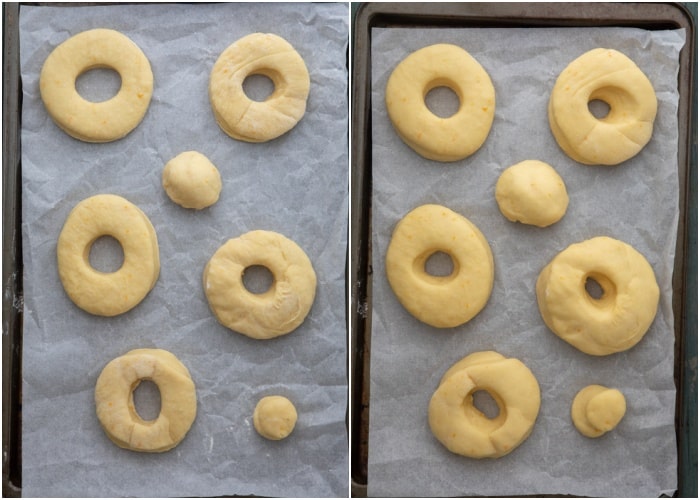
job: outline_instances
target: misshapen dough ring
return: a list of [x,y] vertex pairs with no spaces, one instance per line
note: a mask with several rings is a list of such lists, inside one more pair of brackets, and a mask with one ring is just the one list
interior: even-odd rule
[[266,396],[259,401],[255,408],[253,416],[254,427],[259,434],[264,437],[271,440],[280,440],[286,438],[294,429],[297,419],[297,412],[292,402],[288,399],[282,396]]
[[[477,151],[487,138],[493,121],[495,109],[495,91],[489,75],[471,55],[460,47],[448,44],[436,44],[421,49],[410,54],[398,64],[388,79],[386,90],[386,103],[389,117],[397,133],[405,143],[425,158],[445,162],[461,160]],[[441,118],[432,113],[425,104],[425,96],[435,87],[448,87],[458,96],[460,104],[457,113],[447,118]]]
[[[494,265],[492,253],[488,243],[478,228],[462,215],[440,205],[423,205],[409,212],[395,227],[386,255],[386,270],[389,283],[400,302],[414,317],[430,325],[441,328],[455,327],[467,322],[479,313],[486,304],[492,291],[494,276]],[[433,276],[425,271],[425,262],[436,252],[443,252],[451,257],[453,265],[452,273],[447,276]]]
[[[166,451],[178,445],[186,435],[195,419],[197,402],[194,384],[186,367],[170,352],[159,349],[135,349],[109,362],[104,368],[98,378],[95,389],[95,399],[97,416],[104,430],[110,439],[120,447],[136,451],[149,452],[161,452]],[[138,414],[134,406],[133,393],[136,388],[143,380],[150,380],[156,384],[160,392],[161,406],[160,413],[156,419],[145,421]]]
[[[453,453],[474,458],[497,458],[507,454],[524,442],[533,429],[540,407],[540,391],[538,383],[531,371],[520,361],[514,358],[507,358],[494,351],[484,351],[471,354],[459,361],[446,372],[429,403],[429,425],[436,438]],[[490,419],[474,406],[473,393],[482,390],[487,391],[499,406],[499,415]]]
[[[304,61],[297,51],[285,39],[273,34],[254,33],[241,38],[223,51],[214,65],[210,76],[209,89],[209,97],[217,122],[224,132],[235,139],[250,142],[264,142],[277,138],[293,128],[304,115],[310,86],[310,78]],[[257,74],[264,75],[271,79],[274,85],[274,92],[263,102],[254,101],[247,97],[243,89],[243,83],[246,77]]]
[[[303,322],[310,310],[315,297],[316,275],[309,259],[305,253],[295,242],[276,232],[255,230],[229,240],[217,250],[207,264],[203,274],[203,285],[209,305],[220,323],[235,331],[257,339],[268,339],[289,333],[295,329]],[[252,266],[265,266],[273,276],[273,284],[266,292],[259,294],[248,291],[243,282],[245,269]]]
[[[635,63],[622,53],[611,49],[598,48],[587,52],[570,63],[557,78],[550,97],[548,109],[550,127],[559,146],[573,159],[581,163],[596,165],[616,165],[636,155],[650,141],[657,109],[657,100],[652,84]],[[604,118],[597,118],[589,111],[588,104],[594,100],[601,100],[611,108]]]
[[[77,34],[57,46],[44,62],[40,77],[40,90],[42,99],[49,114],[59,127],[73,137],[88,142],[110,142],[124,137],[142,121],[150,102],[153,88],[153,76],[149,61],[137,45],[122,33],[108,29],[94,29]],[[112,98],[102,102],[91,102],[81,97],[74,86],[77,77],[87,71],[96,68],[109,68],[118,72],[121,78],[120,91]]]
[[[652,268],[643,255],[624,242],[607,237],[597,237],[570,246],[557,255],[541,272],[536,282],[536,292],[539,310],[546,325],[558,336],[583,352],[594,355],[606,355],[626,350],[637,344],[648,330],[656,314],[659,298],[659,288]],[[597,282],[603,292],[600,298],[594,298],[586,291],[586,283],[589,278]]]
[[[57,249],[58,272],[65,291],[77,306],[92,314],[104,316],[114,316],[125,312],[139,304],[157,282],[160,268],[158,243],[155,231],[147,216],[135,205],[120,196],[108,194],[101,194],[83,200],[70,212],[58,238]],[[114,272],[108,273],[97,271],[90,265],[89,258],[90,249],[95,240],[103,236],[111,236],[120,243],[124,256],[122,267]]]
[[621,420],[626,412],[626,401],[624,396],[618,389],[612,389],[599,385],[589,385],[578,392],[573,401],[571,409],[571,415],[572,421],[579,432],[585,436],[595,438],[614,429]]

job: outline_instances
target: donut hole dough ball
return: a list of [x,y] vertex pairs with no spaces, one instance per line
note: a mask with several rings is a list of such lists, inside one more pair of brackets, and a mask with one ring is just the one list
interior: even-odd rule
[[573,401],[571,409],[571,418],[577,430],[585,436],[593,438],[598,437],[614,429],[625,415],[626,411],[626,401],[624,396],[618,389],[612,389],[599,385],[589,385],[578,392]]
[[[626,350],[637,344],[649,329],[655,317],[659,300],[659,288],[652,268],[643,255],[624,242],[607,237],[597,237],[570,246],[557,255],[539,274],[536,285],[536,292],[539,310],[544,322],[552,332],[581,351],[593,355],[606,355]],[[590,280],[595,281],[601,292],[593,295]]]
[[[388,80],[386,90],[386,104],[389,117],[397,133],[405,143],[420,155],[428,159],[445,162],[461,160],[469,156],[479,149],[487,138],[493,121],[495,109],[495,91],[488,73],[470,54],[460,47],[448,44],[436,44],[421,49],[409,55],[396,66]],[[459,109],[452,115],[445,118],[437,116],[426,106],[425,97],[432,90],[439,87],[447,87],[455,93],[459,100]]]
[[[307,68],[301,56],[285,39],[273,34],[254,33],[241,38],[224,50],[215,63],[210,76],[209,89],[210,102],[217,122],[224,132],[235,139],[250,142],[265,142],[276,138],[292,129],[304,115],[310,86],[310,80]],[[263,75],[270,79],[274,85],[274,90],[268,98],[260,102],[250,99],[244,91],[243,84],[247,77],[253,75]]]
[[[650,140],[657,111],[657,100],[652,84],[635,63],[622,53],[611,49],[598,48],[585,53],[570,63],[558,77],[551,93],[548,108],[550,128],[561,149],[574,160],[584,164],[599,165],[616,165],[635,156]],[[588,106],[594,101],[602,101],[609,106],[609,111],[601,118],[595,117]]]
[[[386,255],[386,272],[389,283],[398,300],[408,312],[421,321],[437,328],[450,328],[466,323],[479,313],[487,303],[493,287],[494,271],[493,257],[488,243],[478,228],[463,216],[443,206],[430,204],[418,207],[407,214],[395,227]],[[452,260],[452,272],[448,275],[433,275],[426,271],[426,262],[436,253],[446,254]]]
[[217,168],[207,157],[197,151],[188,151],[180,154],[166,163],[162,175],[162,184],[167,194],[172,201],[185,208],[190,208],[199,210],[210,206],[218,201],[222,186],[221,177]]
[[[40,93],[47,111],[56,124],[69,135],[82,141],[99,143],[117,140],[127,135],[142,121],[150,102],[153,88],[153,76],[149,61],[137,45],[126,36],[116,31],[107,29],[93,29],[73,36],[56,47],[45,61],[40,76]],[[115,96],[102,102],[92,102],[82,98],[76,89],[76,79],[82,74],[94,68],[108,68],[117,72],[121,79],[121,87]]]
[[294,429],[297,419],[297,412],[292,402],[288,399],[282,396],[268,396],[261,399],[256,406],[253,415],[253,421],[256,431],[262,436],[270,440],[281,440],[287,437]]

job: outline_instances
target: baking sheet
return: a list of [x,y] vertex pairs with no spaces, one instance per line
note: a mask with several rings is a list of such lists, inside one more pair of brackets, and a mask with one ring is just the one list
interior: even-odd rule
[[[22,103],[22,196],[24,280],[22,496],[198,496],[237,495],[326,497],[347,495],[345,268],[347,221],[347,4],[290,4],[123,5],[58,8],[22,6],[20,12]],[[143,122],[123,140],[106,144],[88,144],[72,139],[57,128],[46,114],[38,92],[38,74],[50,50],[69,36],[97,26],[121,31],[137,43],[151,61],[155,81],[153,98]],[[71,207],[88,196],[107,192],[122,195],[142,208],[157,230],[162,270],[156,286],[140,305],[115,319],[90,316],[74,306],[62,290],[55,267],[55,243]],[[275,340],[258,342],[220,326],[208,308],[201,286],[202,269],[215,250],[228,239],[254,229],[276,230],[296,241],[310,257],[318,277],[317,295],[310,314],[299,330]],[[268,144],[249,144],[230,139],[216,125],[207,97],[209,71],[221,51],[242,36],[258,31],[276,33],[289,41],[305,59],[312,81],[306,115],[291,132]],[[101,430],[94,412],[93,383],[106,363],[132,348],[155,347],[171,350],[189,369],[197,387],[198,415],[193,426],[180,446],[164,454],[139,454],[115,447]],[[211,208],[197,212],[174,206],[160,185],[162,168],[169,159],[190,148],[204,153],[220,170],[223,180],[222,198]],[[292,399],[300,417],[292,435],[281,443],[264,440],[252,429],[252,410],[262,396],[280,393]]]
[[[678,216],[677,105],[678,54],[685,41],[684,30],[650,31],[627,28],[507,28],[426,29],[372,28],[372,192],[373,294],[368,473],[368,493],[372,496],[428,496],[566,494],[597,496],[654,496],[675,491],[677,478],[676,455],[672,277]],[[656,320],[642,342],[630,351],[598,359],[584,355],[549,332],[537,312],[534,284],[540,269],[569,244],[604,234],[630,243],[649,259],[663,291]],[[467,325],[440,331],[416,321],[399,305],[385,278],[384,257],[393,227],[409,210],[423,203],[440,203],[462,213],[480,228],[490,243],[497,266],[493,293],[485,309]],[[410,52],[437,42],[455,43],[467,49],[488,71],[496,89],[496,117],[488,139],[476,154],[459,162],[444,164],[420,158],[398,138],[388,119],[384,105],[384,89],[391,70]],[[573,162],[559,150],[549,130],[546,108],[552,84],[565,65],[583,52],[600,46],[618,49],[632,58],[653,82],[660,103],[653,139],[638,157],[616,167],[588,167]],[[543,404],[533,433],[523,445],[502,459],[478,461],[452,455],[434,439],[427,425],[427,404],[445,370],[468,353],[491,349],[523,360],[539,379]],[[543,229],[511,223],[500,214],[493,193],[498,174],[507,167],[525,159],[540,159],[556,167],[569,189],[570,203],[566,216],[556,225]],[[620,388],[627,397],[628,413],[615,431],[595,440],[582,437],[570,423],[569,408],[576,391],[593,382]]]

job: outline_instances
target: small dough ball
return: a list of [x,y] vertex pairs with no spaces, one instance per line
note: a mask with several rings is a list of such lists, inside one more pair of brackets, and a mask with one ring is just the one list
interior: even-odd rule
[[623,394],[619,390],[597,385],[589,385],[581,390],[574,399],[571,410],[572,421],[579,432],[585,436],[593,438],[598,437],[614,429],[622,419],[626,411],[626,401]]
[[202,209],[212,205],[218,200],[222,186],[221,178],[218,170],[207,157],[197,151],[188,151],[180,154],[168,162],[164,168],[162,178],[163,187],[171,200],[185,208]]
[[499,178],[496,185],[495,194],[500,211],[508,220],[541,227],[546,227],[560,220],[564,215],[568,206],[569,200],[565,184],[557,172],[549,164],[536,160],[527,160],[516,164],[506,169]]
[[256,406],[253,417],[254,426],[257,432],[262,436],[271,440],[280,440],[286,438],[294,429],[297,419],[297,413],[295,408],[291,401],[282,396],[268,396],[261,399]]

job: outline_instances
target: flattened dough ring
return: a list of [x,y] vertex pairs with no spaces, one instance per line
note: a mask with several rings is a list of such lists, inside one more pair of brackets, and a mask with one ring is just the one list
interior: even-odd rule
[[[406,215],[395,227],[386,255],[386,271],[389,284],[400,302],[414,317],[427,324],[440,328],[450,328],[466,323],[479,313],[486,304],[492,291],[494,276],[494,262],[489,244],[478,228],[463,216],[443,206],[430,204],[417,207]],[[451,257],[453,265],[452,273],[447,276],[434,276],[425,271],[425,262],[436,252],[443,252]]]
[[[101,425],[110,439],[118,446],[135,451],[148,452],[164,452],[178,445],[186,435],[195,419],[197,406],[195,386],[186,367],[170,352],[160,349],[135,349],[111,361],[104,368],[98,378],[95,389],[96,412]],[[138,414],[134,406],[133,393],[136,388],[143,380],[150,380],[156,384],[160,392],[161,406],[160,413],[156,419],[145,421]]]
[[[89,313],[102,316],[114,316],[130,310],[143,300],[156,283],[160,269],[158,244],[155,230],[147,217],[138,207],[122,197],[109,194],[101,194],[86,199],[77,204],[69,214],[58,238],[57,249],[58,272],[65,291],[76,305]],[[111,236],[120,243],[124,256],[122,267],[114,272],[108,273],[97,271],[89,263],[90,247],[101,236]]]
[[[203,274],[203,286],[210,307],[220,323],[230,329],[256,339],[268,339],[289,333],[295,329],[303,322],[310,310],[315,297],[316,275],[308,256],[295,242],[276,232],[255,230],[229,240],[217,250],[207,264]],[[273,275],[273,283],[266,292],[259,294],[248,291],[243,282],[245,269],[252,266],[265,266]]]
[[[597,237],[570,246],[561,252],[541,271],[536,284],[536,292],[539,310],[545,323],[552,332],[581,351],[593,355],[606,355],[627,350],[638,343],[650,327],[656,314],[659,298],[659,288],[652,268],[643,255],[626,243],[607,237]],[[603,292],[601,298],[594,298],[586,291],[586,283],[589,278],[597,282]]]
[[[429,425],[436,438],[453,453],[474,458],[496,458],[506,455],[525,441],[533,429],[540,407],[540,390],[537,380],[527,366],[515,358],[506,358],[493,350],[470,354],[452,366],[443,377],[429,404]],[[473,393],[482,390],[487,391],[498,404],[500,414],[491,420],[473,405]]]
[[[49,114],[56,124],[71,136],[82,141],[99,143],[117,140],[127,135],[142,121],[150,102],[153,88],[153,76],[149,61],[139,47],[124,34],[109,29],[93,29],[77,34],[57,46],[48,57],[43,65],[40,77],[40,90],[42,99]],[[121,78],[121,88],[114,97],[102,102],[91,102],[81,97],[74,86],[77,77],[87,71],[96,68],[109,68],[118,72]]]
[[[310,86],[309,74],[303,59],[290,43],[275,34],[254,33],[239,39],[223,51],[214,65],[210,76],[209,95],[216,121],[225,133],[236,139],[249,142],[265,142],[277,138],[292,129],[304,115]],[[257,74],[264,75],[271,79],[275,88],[273,92],[265,101],[260,102],[249,99],[243,89],[243,82],[248,76]]]
[[[390,120],[401,139],[421,156],[433,160],[447,162],[460,160],[469,156],[479,149],[486,139],[492,126],[495,110],[495,91],[488,73],[470,54],[460,47],[448,44],[436,44],[421,49],[410,54],[398,64],[388,79],[386,90],[386,104]],[[448,118],[441,118],[432,113],[425,104],[425,96],[435,87],[448,87],[458,96],[460,103],[458,111]]]

